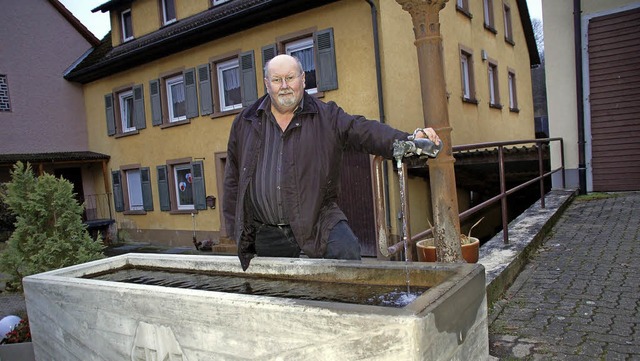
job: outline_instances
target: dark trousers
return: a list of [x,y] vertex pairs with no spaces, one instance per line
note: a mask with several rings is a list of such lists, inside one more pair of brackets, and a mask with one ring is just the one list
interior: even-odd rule
[[[301,251],[289,226],[275,226],[257,223],[256,226],[256,236],[255,245],[257,255],[263,257],[299,257]],[[323,257],[330,259],[336,259],[361,260],[360,252],[361,252],[359,241],[351,229],[346,221],[341,221],[330,231],[326,250]]]

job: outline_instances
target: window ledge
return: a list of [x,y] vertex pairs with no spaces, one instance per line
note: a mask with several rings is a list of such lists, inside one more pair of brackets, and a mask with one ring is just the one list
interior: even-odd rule
[[485,29],[493,33],[493,34],[497,34],[497,31],[492,25],[485,23],[484,26]]
[[519,111],[519,108],[509,108],[510,112],[519,113],[520,109]]
[[186,124],[190,124],[190,119],[185,119],[187,120],[178,121],[176,122],[164,123],[161,125],[160,126],[161,129],[168,128],[176,126],[178,126]]
[[198,210],[194,209],[192,210],[172,210],[168,213],[174,215],[188,214],[189,215],[193,213],[196,214],[198,213]]
[[456,10],[464,15],[470,19],[474,18],[473,17],[473,15],[467,10],[456,5]]
[[146,215],[147,213],[146,211],[142,210],[128,210],[123,212],[124,215]]
[[509,43],[510,45],[515,46],[515,42],[512,39],[505,37],[505,42]]
[[120,138],[139,134],[139,131],[137,130],[133,131],[131,131],[124,133],[119,133],[115,134],[115,139]]
[[479,102],[477,99],[473,98],[468,98],[462,97],[462,101],[465,103],[474,104],[476,105],[480,103]]
[[489,106],[490,108],[499,109],[503,109],[503,105],[501,104],[491,104],[490,102]]
[[212,118],[218,118],[226,116],[233,115],[240,113],[244,108],[245,107],[237,109],[226,111],[221,111],[223,112],[217,111],[216,111],[209,116]]

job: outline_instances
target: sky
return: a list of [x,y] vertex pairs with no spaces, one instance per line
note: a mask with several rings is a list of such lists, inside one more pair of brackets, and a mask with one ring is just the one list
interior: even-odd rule
[[[105,34],[110,30],[110,26],[108,12],[104,13],[100,12],[92,13],[91,10],[109,1],[107,0],[58,0],[75,15],[98,39],[102,39]],[[531,18],[536,18],[542,20],[541,0],[526,0],[529,10]]]

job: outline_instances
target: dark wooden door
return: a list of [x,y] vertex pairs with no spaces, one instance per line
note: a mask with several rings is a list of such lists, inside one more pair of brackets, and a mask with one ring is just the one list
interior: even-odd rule
[[640,8],[631,10],[594,18],[590,20],[588,28],[589,98],[591,121],[593,191],[627,191],[640,190]]

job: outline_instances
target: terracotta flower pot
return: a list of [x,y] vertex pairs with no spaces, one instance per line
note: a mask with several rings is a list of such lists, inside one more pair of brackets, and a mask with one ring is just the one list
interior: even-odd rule
[[[418,241],[416,244],[418,255],[418,260],[421,262],[437,262],[436,249],[434,245],[434,241],[433,237]],[[477,263],[479,256],[479,239],[475,237],[468,237],[472,242],[461,245],[463,259],[468,263]]]

